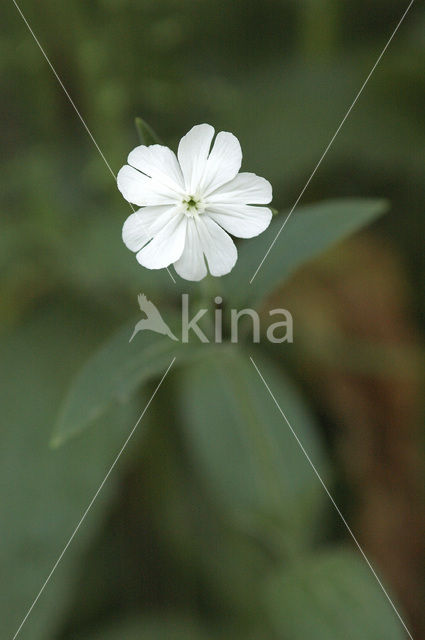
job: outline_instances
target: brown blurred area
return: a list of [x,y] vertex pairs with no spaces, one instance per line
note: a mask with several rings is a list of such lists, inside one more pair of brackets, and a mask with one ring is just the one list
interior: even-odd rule
[[322,411],[331,418],[330,437],[338,470],[335,491],[338,496],[342,485],[352,497],[351,526],[372,563],[383,568],[385,582],[397,586],[396,595],[411,619],[418,638],[425,633],[423,569],[425,521],[423,507],[425,494],[422,458],[423,440],[419,426],[423,421],[424,346],[412,312],[412,292],[406,285],[406,274],[402,261],[394,248],[373,234],[363,233],[301,270],[273,300],[292,311],[295,329],[294,341],[297,346],[296,370]]

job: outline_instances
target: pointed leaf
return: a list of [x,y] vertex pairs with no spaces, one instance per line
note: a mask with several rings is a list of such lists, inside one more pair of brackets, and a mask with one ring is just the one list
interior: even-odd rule
[[[233,307],[258,307],[267,295],[286,280],[296,269],[378,217],[387,209],[387,201],[374,199],[345,199],[325,201],[296,209],[280,233],[286,214],[282,214],[273,219],[268,229],[260,236],[246,241],[240,246],[238,261],[233,271],[222,279],[224,289],[229,300]],[[276,241],[257,273],[255,273],[273,241],[277,237]]]
[[135,123],[141,144],[147,146],[155,144],[162,144],[160,139],[155,132],[146,121],[139,117],[135,117]]
[[[174,357],[178,358],[177,365],[196,355],[201,345],[182,344],[167,336],[149,331],[139,332],[130,343],[135,321],[125,325],[115,334],[96,352],[92,355],[76,376],[64,400],[51,444],[57,446],[89,425],[100,416],[115,402],[126,402],[142,384],[163,374]],[[169,313],[163,316],[174,328],[178,336],[178,318]]]

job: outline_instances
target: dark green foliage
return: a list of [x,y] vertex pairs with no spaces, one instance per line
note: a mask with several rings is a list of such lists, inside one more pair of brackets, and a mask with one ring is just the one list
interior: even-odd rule
[[[131,211],[10,1],[3,7],[0,62],[3,111],[2,228],[0,235],[0,313],[4,329],[1,337],[0,550],[3,584],[0,611],[3,638],[12,637],[171,360],[177,358],[170,374],[20,633],[21,640],[184,640],[362,640],[402,638],[402,626],[360,557],[339,548],[331,531],[342,528],[312,470],[249,360],[253,356],[327,485],[341,477],[325,439],[313,402],[291,381],[297,345],[273,351],[249,344],[200,345],[195,339],[186,345],[146,331],[127,343],[136,319],[136,296],[141,290],[158,305],[172,328],[180,323],[180,293],[199,296],[199,286],[142,269],[120,240],[122,222]],[[205,122],[238,135],[244,152],[243,169],[263,175],[273,182],[276,215],[264,236],[238,243],[239,260],[233,272],[202,293],[203,301],[222,294],[225,305],[258,307],[300,267],[380,216],[391,202],[389,213],[376,227],[384,240],[398,246],[415,276],[413,287],[422,292],[425,279],[422,244],[424,226],[423,151],[425,146],[423,52],[424,9],[416,4],[253,282],[249,282],[407,3],[321,2],[158,0],[107,0],[33,3],[21,1],[23,10],[115,173],[135,145],[161,142],[176,148],[179,139],[194,123]],[[424,297],[419,296],[416,309],[424,310]]]

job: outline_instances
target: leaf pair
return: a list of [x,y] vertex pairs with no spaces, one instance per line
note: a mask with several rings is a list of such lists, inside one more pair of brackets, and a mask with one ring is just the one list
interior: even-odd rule
[[[347,200],[329,201],[303,207],[294,212],[251,284],[249,282],[269,247],[282,225],[284,216],[275,219],[265,234],[257,238],[243,242],[239,250],[239,259],[232,273],[222,278],[220,283],[229,305],[238,309],[245,307],[258,307],[271,291],[286,280],[296,269],[347,236],[378,217],[387,208],[384,200],[345,199]],[[127,342],[131,328],[129,324],[106,342],[100,351],[92,356],[75,379],[64,402],[54,436],[54,443],[59,444],[88,426],[95,416],[100,416],[114,401],[131,396],[141,384],[158,376],[176,355],[177,364],[188,361],[200,351],[192,344],[182,345],[172,342],[166,337],[148,333],[139,334],[129,346]]]

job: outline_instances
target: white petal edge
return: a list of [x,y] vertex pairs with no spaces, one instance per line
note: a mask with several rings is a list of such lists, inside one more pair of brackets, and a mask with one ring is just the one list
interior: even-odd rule
[[129,216],[124,223],[122,231],[122,239],[127,248],[135,252],[139,251],[175,214],[175,208],[169,205],[162,205],[160,206],[152,206],[144,207]]
[[202,248],[207,260],[210,273],[214,276],[222,276],[230,272],[235,264],[237,259],[237,250],[231,237],[218,225],[213,220],[206,216],[202,216],[195,220]]
[[201,245],[195,220],[189,218],[187,222],[186,233],[186,239],[184,249],[182,254],[178,261],[174,263],[174,268],[179,276],[187,280],[194,281],[198,281],[204,278],[207,274],[207,269],[204,256]]
[[200,124],[193,127],[180,141],[178,149],[178,158],[184,178],[186,190],[189,195],[195,195],[196,190],[199,185],[204,173],[211,144],[214,133],[214,128],[208,124]]
[[168,266],[178,260],[182,254],[184,247],[186,236],[186,231],[187,217],[183,214],[175,214],[172,218],[153,238],[149,243],[136,254],[136,258],[141,265],[150,269],[160,269]]
[[222,185],[232,180],[237,174],[240,169],[242,161],[242,152],[240,144],[238,140],[232,133],[226,132],[219,132],[207,161],[204,174],[201,183],[201,189],[207,198],[210,193]]
[[205,213],[207,215],[218,224],[226,231],[235,237],[244,238],[252,238],[262,233],[270,224],[272,217],[272,213],[269,208],[252,205],[236,204],[230,205],[221,205],[209,206]]
[[271,202],[272,198],[272,186],[266,179],[249,172],[240,172],[234,179],[218,188],[213,192],[208,195],[208,202],[230,204],[238,203],[243,204],[267,204]]
[[128,157],[128,164],[162,184],[182,195],[184,192],[184,181],[180,166],[173,151],[166,146],[158,145],[145,146],[141,145],[132,150]]
[[176,193],[164,185],[161,184],[132,167],[128,165],[124,165],[117,174],[117,185],[124,198],[129,202],[139,206],[170,204],[175,204],[178,200]]

